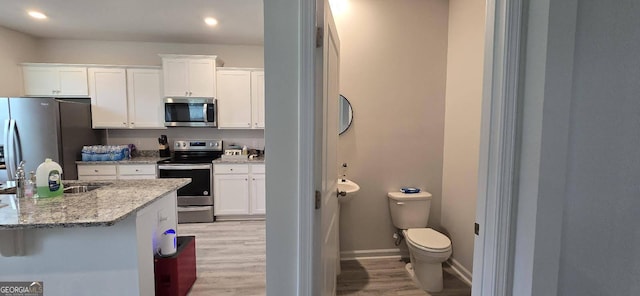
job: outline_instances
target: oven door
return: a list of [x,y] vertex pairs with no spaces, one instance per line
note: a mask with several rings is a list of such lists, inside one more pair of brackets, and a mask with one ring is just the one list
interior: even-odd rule
[[165,126],[213,127],[217,127],[217,108],[216,99],[196,98],[165,98]]
[[213,205],[212,178],[212,164],[163,164],[158,166],[159,178],[191,178],[192,182],[177,190],[177,202],[178,206],[182,206]]

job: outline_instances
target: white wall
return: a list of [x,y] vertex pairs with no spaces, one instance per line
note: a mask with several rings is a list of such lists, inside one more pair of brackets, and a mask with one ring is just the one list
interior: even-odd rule
[[2,27],[0,27],[0,97],[21,96],[23,92],[22,73],[21,69],[18,64],[24,62],[37,61],[38,57],[38,40],[30,36]]
[[474,244],[473,224],[475,219],[478,173],[483,73],[485,9],[485,0],[451,0],[449,4],[449,19],[447,63],[446,102],[444,145],[442,198],[442,226],[452,240],[453,251],[452,259],[468,271],[472,270]]
[[349,99],[353,107],[354,120],[349,130],[339,137],[339,163],[348,162],[347,178],[354,180],[361,188],[357,197],[341,206],[340,231],[341,251],[385,249],[396,249],[392,235],[395,230],[391,222],[388,205],[387,191],[397,191],[404,186],[417,186],[433,194],[429,225],[436,228],[440,226],[442,171],[447,45],[448,0],[429,1],[397,0],[351,0],[349,9],[345,14],[336,16],[336,23],[341,43],[340,92]]
[[573,97],[572,97],[566,196],[564,202],[558,295],[640,295],[640,233],[638,223],[640,204],[640,134],[640,61],[638,51],[640,47],[640,17],[640,8],[634,0],[616,1],[597,0],[593,1],[579,1],[574,63]]
[[260,68],[264,66],[263,46],[250,46],[203,44],[166,43],[144,42],[95,41],[77,40],[43,39],[39,45],[41,49],[41,60],[48,62],[65,63],[82,63],[148,65],[161,65],[161,60],[158,54],[196,54],[217,55],[225,62],[225,66],[240,67],[256,67]]

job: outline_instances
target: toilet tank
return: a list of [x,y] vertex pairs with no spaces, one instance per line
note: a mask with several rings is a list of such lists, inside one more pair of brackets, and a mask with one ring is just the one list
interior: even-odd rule
[[395,227],[400,229],[419,228],[423,228],[427,226],[429,216],[432,194],[422,191],[418,193],[407,194],[400,192],[388,192],[390,212],[393,223]]

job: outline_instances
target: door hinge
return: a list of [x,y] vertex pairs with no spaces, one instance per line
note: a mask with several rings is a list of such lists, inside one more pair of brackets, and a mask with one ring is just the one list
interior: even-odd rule
[[323,37],[324,33],[323,32],[323,28],[319,27],[317,27],[316,30],[316,48],[321,48],[323,45]]
[[315,192],[315,209],[320,209],[321,205],[321,192],[317,190]]
[[477,223],[474,223],[474,231],[475,235],[479,235],[480,227],[481,226]]

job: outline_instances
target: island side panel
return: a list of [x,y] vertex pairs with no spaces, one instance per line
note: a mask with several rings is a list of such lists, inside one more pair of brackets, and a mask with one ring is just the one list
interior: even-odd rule
[[[49,296],[86,295],[104,296],[111,295],[139,295],[139,269],[137,257],[138,241],[136,234],[136,215],[132,215],[109,227],[85,227],[24,229],[25,256],[0,257],[0,281],[43,281],[45,294]],[[3,234],[8,230],[0,230]]]
[[174,191],[157,200],[137,213],[136,231],[138,243],[137,255],[138,264],[139,268],[138,273],[138,277],[140,289],[140,295],[144,296],[148,295],[151,296],[155,295],[154,272],[154,253],[158,252],[162,235],[166,230],[171,229],[177,230],[177,193]]

